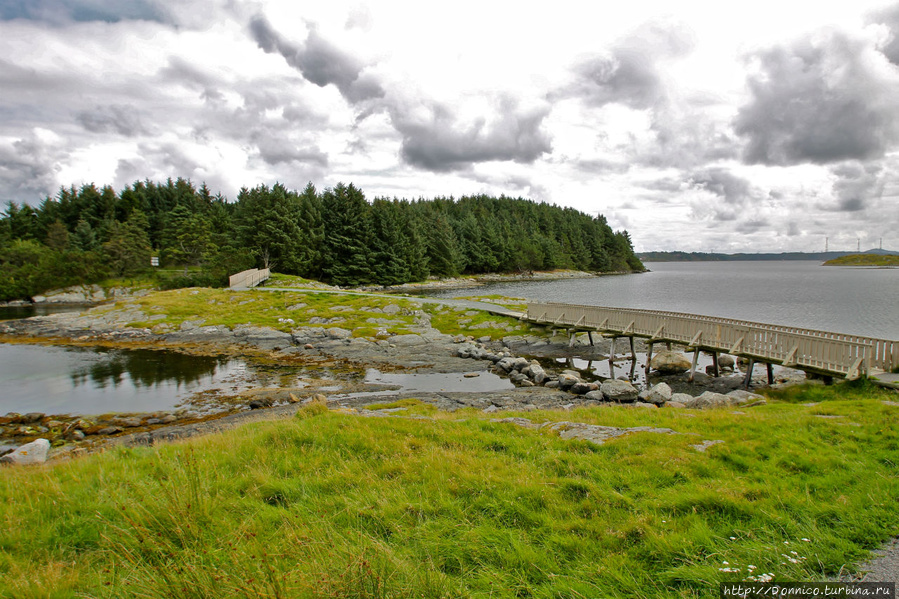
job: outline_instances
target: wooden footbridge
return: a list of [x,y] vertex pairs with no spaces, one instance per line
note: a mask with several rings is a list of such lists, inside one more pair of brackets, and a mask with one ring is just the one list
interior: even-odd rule
[[691,374],[695,371],[699,352],[712,353],[716,365],[719,352],[748,358],[749,364],[745,385],[749,385],[754,364],[759,361],[768,365],[768,376],[771,381],[771,365],[776,364],[828,376],[837,376],[849,379],[892,372],[899,367],[899,341],[894,341],[731,319],[661,311],[601,307],[553,303],[529,303],[526,317],[528,321],[567,330],[573,339],[577,332],[588,332],[592,344],[592,332],[598,332],[607,338],[630,337],[632,356],[635,337],[648,339],[647,369],[652,356],[653,345],[659,343],[683,345],[694,352]]
[[258,285],[262,282],[270,278],[270,269],[258,269],[255,268],[246,270],[230,276],[229,281],[229,287],[232,289],[244,289],[254,287]]

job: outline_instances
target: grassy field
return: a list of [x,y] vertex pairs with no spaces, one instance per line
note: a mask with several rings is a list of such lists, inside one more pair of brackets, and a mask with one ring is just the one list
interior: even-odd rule
[[899,256],[893,255],[865,254],[853,254],[829,260],[823,264],[827,266],[869,266],[892,267],[899,267]]
[[[645,410],[598,408],[521,414],[533,420],[564,420],[606,425],[668,427],[681,434],[633,433],[599,445],[562,439],[550,432],[491,422],[480,412],[446,414],[413,400],[378,408],[405,407],[388,418],[365,418],[312,404],[288,420],[260,423],[188,442],[143,449],[119,449],[51,465],[0,469],[0,597],[57,597],[717,597],[717,583],[771,576],[776,581],[817,580],[832,575],[899,531],[899,441],[893,393],[853,384],[786,391],[764,406],[739,411]],[[707,440],[724,441],[700,452],[692,446]]]
[[[127,305],[139,308],[148,319],[131,321],[130,326],[150,329],[163,325],[175,328],[188,321],[207,326],[221,326],[234,327],[240,325],[264,326],[287,332],[299,326],[336,327],[352,330],[355,337],[374,337],[381,331],[397,334],[409,334],[416,322],[415,312],[420,309],[409,298],[321,292],[251,290],[236,292],[224,289],[188,288],[153,293],[96,309],[97,313],[122,309]],[[497,339],[504,336],[527,334],[533,330],[529,325],[518,320],[481,311],[427,304],[422,308],[432,316],[432,326],[444,333],[487,336]],[[375,312],[391,305],[400,309],[390,314]],[[328,324],[308,322],[312,317],[327,320]],[[393,324],[384,325],[377,320],[390,320]]]

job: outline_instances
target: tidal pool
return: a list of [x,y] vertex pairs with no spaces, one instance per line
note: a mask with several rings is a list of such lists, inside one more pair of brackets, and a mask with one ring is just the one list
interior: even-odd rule
[[189,355],[171,351],[110,349],[11,344],[0,344],[0,415],[9,412],[83,415],[92,414],[144,412],[178,409],[186,399],[199,392],[237,393],[246,387],[248,365],[242,359]]

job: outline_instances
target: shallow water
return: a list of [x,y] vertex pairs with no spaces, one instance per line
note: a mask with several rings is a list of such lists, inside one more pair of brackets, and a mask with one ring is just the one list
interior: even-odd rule
[[206,391],[235,392],[246,387],[242,381],[248,365],[240,359],[188,355],[169,351],[137,350],[120,350],[11,344],[0,344],[0,414],[8,412],[35,412],[76,415],[162,411],[175,409],[195,393]]

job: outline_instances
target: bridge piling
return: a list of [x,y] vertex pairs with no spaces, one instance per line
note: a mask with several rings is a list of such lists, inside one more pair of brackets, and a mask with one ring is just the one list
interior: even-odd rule
[[[753,366],[756,361],[764,362],[768,369],[775,364],[830,376],[850,378],[869,375],[873,378],[899,369],[899,342],[838,333],[724,318],[662,311],[534,302],[529,304],[525,319],[531,322],[570,330],[572,345],[577,332],[587,332],[592,344],[592,332],[598,332],[612,339],[610,361],[614,365],[617,338],[623,336],[630,338],[632,359],[636,357],[634,342],[636,337],[648,339],[647,366],[649,370],[655,343],[664,343],[669,350],[675,344],[695,352],[690,376],[694,375],[700,351],[712,353],[713,363],[717,367],[720,353],[729,353],[737,357],[749,358]],[[773,373],[769,372],[768,380],[773,383]]]
[[747,367],[746,375],[743,384],[744,389],[749,389],[753,375],[753,371],[755,363],[755,359],[750,357]]

